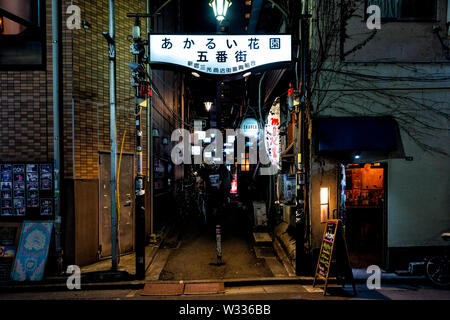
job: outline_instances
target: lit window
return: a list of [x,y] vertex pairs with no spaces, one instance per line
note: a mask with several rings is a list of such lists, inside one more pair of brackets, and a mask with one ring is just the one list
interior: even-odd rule
[[241,171],[248,171],[250,170],[249,157],[249,153],[242,153],[241,156]]

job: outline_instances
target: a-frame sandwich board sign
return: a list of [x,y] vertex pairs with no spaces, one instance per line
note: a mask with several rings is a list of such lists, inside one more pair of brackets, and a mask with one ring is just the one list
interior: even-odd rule
[[335,259],[336,270],[332,270],[336,273],[336,279],[343,278],[342,284],[344,285],[347,279],[352,283],[354,295],[356,295],[356,290],[352,270],[349,259],[343,226],[341,220],[328,220],[325,228],[320,252],[313,282],[313,287],[315,287],[316,281],[319,278],[325,280],[324,293],[325,296],[328,284],[328,280],[330,276],[330,270],[332,266],[333,259]]

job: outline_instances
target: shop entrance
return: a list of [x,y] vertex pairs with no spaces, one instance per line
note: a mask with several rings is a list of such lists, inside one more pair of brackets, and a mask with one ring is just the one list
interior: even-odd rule
[[346,166],[346,207],[347,211],[346,220],[346,234],[349,251],[351,265],[355,268],[366,268],[371,265],[383,266],[386,246],[386,175],[387,169],[386,165],[378,163],[373,164],[367,163],[365,164],[354,164]]

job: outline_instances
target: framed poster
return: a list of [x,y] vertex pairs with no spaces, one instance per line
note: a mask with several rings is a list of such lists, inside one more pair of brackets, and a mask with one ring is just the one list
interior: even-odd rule
[[11,208],[13,207],[13,203],[12,199],[2,199],[1,202],[1,207],[4,208]]
[[12,208],[2,208],[1,211],[1,216],[11,216],[13,215],[13,211]]
[[5,182],[12,181],[12,166],[7,164],[2,164],[4,165],[0,165],[0,180],[1,182]]
[[39,208],[39,170],[39,164],[26,164],[26,175],[27,189],[26,206],[29,208]]
[[42,280],[44,273],[48,255],[53,224],[50,222],[37,222],[27,221],[23,223],[19,244],[12,274],[12,279],[16,281],[24,281],[28,280],[33,281],[38,281]]
[[53,215],[53,200],[51,199],[41,199],[40,204],[40,214],[44,216],[49,216]]
[[53,166],[49,163],[14,163],[6,164],[2,163],[0,166],[0,217],[25,217],[38,219],[43,216],[46,220],[48,217],[53,215],[54,207],[52,198],[53,194]]
[[3,191],[4,190],[0,191],[0,198],[3,199],[12,199],[12,192],[7,190]]
[[11,191],[12,189],[12,182],[10,181],[6,182],[1,182],[0,186],[1,190],[7,190]]
[[26,172],[29,173],[38,173],[38,164],[27,164],[26,167]]

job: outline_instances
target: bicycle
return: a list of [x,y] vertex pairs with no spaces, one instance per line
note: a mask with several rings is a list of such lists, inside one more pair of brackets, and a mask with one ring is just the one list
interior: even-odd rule
[[[426,266],[426,275],[429,280],[435,285],[439,287],[445,287],[450,286],[450,257],[447,252],[447,249],[446,252],[443,256],[436,256],[432,257],[427,261]],[[450,241],[450,233],[443,233],[441,236],[444,241]]]

